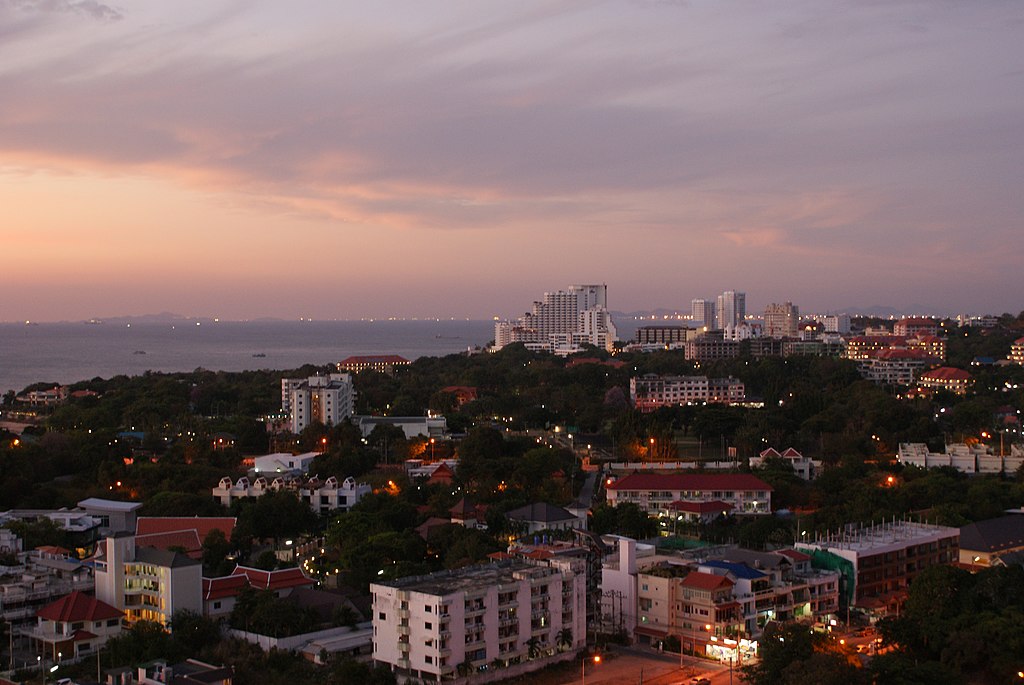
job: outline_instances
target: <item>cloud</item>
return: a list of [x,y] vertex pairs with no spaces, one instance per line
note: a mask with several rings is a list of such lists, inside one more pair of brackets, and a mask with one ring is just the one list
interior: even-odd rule
[[102,3],[97,0],[5,0],[4,4],[24,12],[37,13],[48,13],[71,14],[88,17],[100,21],[116,21],[122,19],[124,15],[120,10],[112,6]]

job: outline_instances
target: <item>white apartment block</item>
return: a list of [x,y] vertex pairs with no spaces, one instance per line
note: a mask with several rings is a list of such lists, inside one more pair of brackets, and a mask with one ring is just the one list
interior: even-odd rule
[[836,315],[827,315],[821,319],[826,332],[833,333],[837,333],[843,335],[849,334],[851,325],[851,320],[849,314],[838,314]]
[[733,403],[745,401],[745,385],[736,378],[709,378],[705,376],[658,376],[651,373],[640,377],[630,378],[630,398],[637,410],[643,412],[650,412],[662,406],[677,406],[706,403]]
[[148,547],[136,547],[134,535],[117,535],[101,541],[98,546],[95,570],[95,590],[97,599],[124,612],[129,623],[146,620],[166,626],[174,613],[179,610],[188,610],[199,614],[203,612],[202,589],[202,564],[180,553]]
[[1012,445],[1009,455],[994,455],[987,446],[981,444],[969,445],[963,443],[946,445],[943,453],[930,452],[925,443],[900,443],[897,460],[904,465],[911,465],[923,468],[933,468],[943,466],[952,467],[966,474],[1013,474],[1024,465],[1024,449],[1019,445]]
[[733,291],[726,291],[717,297],[716,304],[716,312],[717,324],[719,328],[723,328],[727,326],[735,326],[744,321],[746,316],[745,293]]
[[282,379],[282,411],[290,415],[290,428],[292,432],[298,434],[311,423],[318,422],[326,426],[333,426],[353,415],[355,393],[351,376],[347,374],[331,374],[327,376],[316,376],[305,379]]
[[348,511],[364,496],[372,491],[371,485],[356,482],[351,476],[339,483],[336,477],[332,476],[322,481],[315,476],[307,480],[290,480],[280,477],[268,483],[267,479],[261,476],[252,481],[247,477],[242,477],[233,483],[230,477],[223,477],[212,491],[212,496],[228,507],[237,499],[252,497],[259,497],[267,493],[285,490],[292,491],[316,513],[324,513],[339,510]]
[[782,304],[772,303],[767,305],[764,315],[764,335],[773,338],[794,338],[798,336],[799,320],[799,308],[788,301]]
[[454,677],[464,663],[473,671],[519,664],[526,670],[543,667],[560,651],[575,651],[584,645],[586,625],[586,576],[582,559],[554,557],[545,566],[516,560],[469,567],[370,585],[373,601],[373,660],[389,666],[401,682],[437,682]]
[[607,285],[572,285],[566,290],[545,293],[542,300],[534,302],[531,311],[514,321],[500,321],[495,324],[495,343],[492,349],[498,350],[510,343],[523,343],[532,349],[548,351],[572,351],[579,345],[590,344],[610,350],[617,339],[616,329],[607,308]]

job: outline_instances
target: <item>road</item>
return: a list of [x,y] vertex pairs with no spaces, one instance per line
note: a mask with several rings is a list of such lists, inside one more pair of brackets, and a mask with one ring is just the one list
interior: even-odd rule
[[[715,685],[729,685],[728,667],[707,660],[684,656],[681,669],[678,655],[664,654],[633,648],[617,647],[605,653],[600,664],[587,663],[584,684],[582,669],[578,668],[570,672],[538,674],[529,681],[534,685],[672,685],[681,684],[688,685],[693,677],[709,678]],[[734,676],[733,684],[739,685],[740,681]]]

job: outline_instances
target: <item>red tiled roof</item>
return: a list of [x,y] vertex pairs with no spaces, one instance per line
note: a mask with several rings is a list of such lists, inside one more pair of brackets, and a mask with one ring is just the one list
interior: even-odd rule
[[769,448],[760,452],[760,458],[764,459],[783,456],[777,451],[773,448]]
[[786,549],[778,551],[779,553],[797,562],[806,561],[810,560],[812,558],[810,556],[794,549]]
[[75,591],[38,610],[36,615],[41,618],[57,622],[95,621],[119,618],[124,615],[120,610],[93,597],[79,591]]
[[214,600],[237,595],[242,589],[248,585],[248,580],[246,576],[242,575],[232,575],[229,576],[213,578],[202,578],[202,588],[204,601],[209,600]]
[[734,585],[734,582],[727,577],[697,571],[688,574],[681,583],[682,586],[687,587],[704,590],[713,590],[722,587],[728,587]]
[[141,535],[182,531],[195,530],[201,542],[213,530],[218,529],[222,531],[226,538],[230,539],[236,523],[235,517],[139,517],[137,521],[136,534]]
[[72,638],[73,642],[87,641],[88,640],[94,639],[98,636],[91,632],[84,630],[78,630],[73,633]]
[[610,490],[756,490],[770,491],[774,489],[762,480],[750,474],[661,474],[636,473],[623,477],[606,488]]
[[263,590],[274,590],[292,587],[310,586],[315,582],[311,579],[306,577],[298,567],[268,571],[238,565],[231,575],[244,575],[252,587]]
[[721,501],[715,500],[706,502],[678,501],[671,503],[670,507],[674,510],[700,514],[722,512],[726,512],[734,508],[733,506]]
[[920,380],[951,381],[968,381],[972,379],[972,375],[964,370],[953,367],[940,367],[924,373],[920,376]]
[[781,456],[787,458],[799,458],[803,455],[793,448],[789,447],[783,452]]
[[932,358],[926,350],[918,349],[887,348],[878,351],[875,355],[875,359],[882,360],[899,360],[903,359],[926,360]]
[[185,554],[192,558],[201,558],[202,544],[195,529],[162,533],[155,533],[136,536],[136,547],[154,547],[159,549],[168,550],[173,548],[184,550]]

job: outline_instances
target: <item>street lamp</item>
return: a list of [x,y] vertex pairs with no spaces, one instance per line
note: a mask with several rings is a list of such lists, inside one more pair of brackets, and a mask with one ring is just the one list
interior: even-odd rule
[[[581,685],[585,685],[585,667],[587,660],[585,655],[581,663]],[[601,656],[598,654],[592,657],[594,665],[601,664]]]

